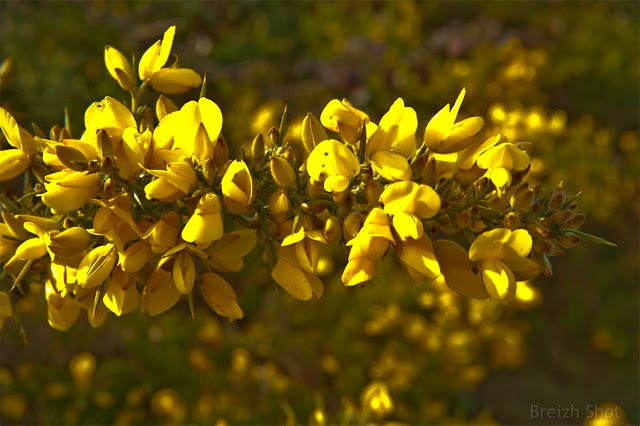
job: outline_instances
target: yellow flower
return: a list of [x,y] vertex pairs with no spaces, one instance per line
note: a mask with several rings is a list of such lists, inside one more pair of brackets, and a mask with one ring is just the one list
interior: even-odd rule
[[127,91],[132,91],[135,87],[135,80],[130,63],[127,60],[123,54],[112,46],[106,46],[105,49],[104,56],[105,64],[110,75],[117,81],[121,88]]
[[530,165],[530,159],[528,154],[516,145],[511,143],[503,143],[487,150],[480,155],[477,159],[477,164],[480,168],[488,170],[488,175],[493,182],[500,193],[511,184],[512,178],[511,172],[524,170]]
[[62,331],[66,331],[70,329],[73,324],[77,321],[81,309],[79,303],[68,293],[64,296],[56,291],[51,281],[47,280],[45,284],[45,292],[48,309],[48,322],[52,328]]
[[140,60],[139,67],[139,75],[140,79],[147,83],[152,87],[159,92],[169,94],[181,94],[193,88],[200,86],[202,80],[198,73],[189,69],[181,69],[173,67],[169,68],[163,68],[169,57],[175,33],[175,26],[171,26],[165,33],[162,40],[159,40],[146,51]]
[[20,127],[12,116],[5,110],[0,107],[0,127],[8,143],[16,149],[4,150],[0,151],[0,181],[6,181],[22,174],[29,166],[33,157],[36,155],[37,151],[35,142],[33,138],[27,131]]
[[246,164],[242,161],[234,160],[227,169],[221,183],[223,196],[223,202],[225,207],[230,213],[237,214],[241,214],[248,213],[251,209],[251,205],[254,198],[254,186],[252,177]]
[[161,217],[159,221],[152,225],[144,232],[143,237],[149,242],[153,253],[164,253],[171,248],[175,246],[176,240],[180,232],[180,219],[177,213],[173,211],[169,211]]
[[43,203],[56,212],[65,212],[79,209],[91,198],[97,193],[100,182],[100,177],[96,174],[90,174],[87,172],[82,172],[65,170],[59,172],[53,173],[46,176],[46,181],[44,185],[47,192],[39,195]]
[[147,262],[151,259],[154,253],[150,244],[145,240],[140,240],[130,245],[124,253],[120,265],[122,269],[128,273],[135,273],[142,269]]
[[219,107],[212,101],[202,96],[198,101],[191,101],[184,104],[180,110],[170,114],[163,118],[161,125],[168,127],[173,136],[174,140],[173,149],[178,150],[184,155],[189,156],[193,154],[199,163],[203,165],[207,158],[213,158],[213,154],[222,128],[223,120],[222,114]]
[[133,180],[137,178],[142,170],[141,165],[145,165],[145,157],[150,148],[152,137],[152,133],[148,130],[141,134],[138,133],[136,129],[132,127],[128,127],[123,131],[122,142],[118,145],[114,151],[114,155],[119,176],[123,179],[128,180]]
[[350,179],[358,175],[360,171],[360,165],[356,157],[348,147],[336,140],[326,140],[316,146],[307,159],[307,172],[312,180],[317,181],[324,182],[324,189],[329,192],[341,192],[348,188]]
[[241,229],[223,235],[222,237],[211,244],[205,251],[208,257],[205,261],[210,267],[217,271],[222,272],[232,271],[236,272],[241,270],[243,266],[243,258],[251,252],[257,242],[257,238],[256,231],[252,229]]
[[393,224],[394,228],[403,241],[408,238],[420,239],[424,232],[423,225],[421,219],[427,219],[432,217],[439,211],[441,203],[440,197],[431,187],[410,181],[404,181],[400,182],[395,182],[387,186],[380,197],[380,202],[384,204],[384,212],[393,217]]
[[239,319],[243,318],[243,313],[237,302],[237,298],[231,286],[221,277],[214,273],[206,273],[200,276],[199,287],[206,302],[215,312],[222,316],[232,319]]
[[78,267],[77,277],[77,281],[80,286],[86,288],[91,288],[99,285],[109,276],[117,261],[117,252],[114,244],[105,244],[107,245],[97,247],[92,250],[83,258]]
[[385,253],[390,242],[396,244],[391,232],[389,218],[381,208],[374,208],[370,212],[356,237],[347,242],[347,246],[351,246],[348,262],[343,273],[342,278],[343,283],[348,286],[357,285],[374,278],[376,270],[376,263]]
[[[488,297],[494,300],[503,301],[512,299],[516,292],[516,279],[522,280],[532,272],[536,274],[541,269],[535,262],[527,258],[532,248],[532,238],[526,230],[520,229],[514,231],[504,228],[497,228],[479,235],[471,246],[468,257],[464,249],[451,241],[441,240],[435,243],[436,255],[440,264],[447,285],[461,295],[477,299],[484,299]],[[516,276],[513,270],[518,271]]]
[[126,106],[113,98],[106,96],[102,102],[95,102],[89,106],[85,112],[85,132],[81,140],[93,143],[98,147],[97,133],[100,129],[105,131],[113,144],[119,144],[122,139],[122,135],[125,129],[129,127],[137,128],[137,125],[134,116]]
[[22,174],[30,165],[31,161],[25,153],[18,149],[0,150],[0,181],[4,181],[12,179]]
[[155,198],[164,202],[173,202],[189,194],[196,188],[197,182],[197,175],[191,166],[184,162],[174,162],[167,164],[167,170],[156,170],[146,169],[148,173],[152,174],[158,178],[145,186],[145,194],[148,199]]
[[484,124],[484,120],[480,117],[472,117],[457,123],[455,123],[460,107],[465,95],[466,91],[463,88],[452,109],[448,104],[431,119],[425,131],[424,137],[425,145],[438,153],[451,153],[463,150],[473,143],[477,134]]
[[394,408],[394,404],[387,386],[385,382],[375,381],[368,385],[362,392],[360,398],[363,409],[373,413],[376,417],[381,418],[393,412]]
[[103,297],[103,302],[106,307],[118,316],[124,315],[129,313],[136,309],[139,304],[140,295],[137,290],[135,276],[131,273],[126,272],[118,265],[113,271],[112,277],[108,288]]
[[368,123],[369,119],[368,115],[352,106],[347,100],[340,101],[335,98],[325,107],[321,114],[320,121],[327,129],[340,133],[346,142],[352,145],[357,145],[362,127]]
[[170,272],[158,267],[152,274],[144,288],[141,300],[142,312],[148,311],[150,316],[156,316],[172,308],[181,298],[181,294],[175,286]]
[[404,241],[399,242],[397,248],[397,253],[400,260],[414,280],[421,282],[426,278],[435,279],[440,273],[440,267],[434,253],[434,249],[429,236],[425,234],[419,239],[414,239],[410,238]]
[[181,235],[184,240],[188,242],[194,242],[198,245],[207,245],[213,241],[217,240],[223,236],[222,207],[219,199],[217,195],[213,193],[207,193],[200,198],[193,214],[185,226]]
[[483,142],[475,144],[461,152],[456,154],[449,154],[453,156],[457,155],[457,169],[454,174],[455,179],[465,185],[471,184],[480,178],[485,174],[485,171],[478,166],[477,162],[480,155],[497,144],[506,139],[501,135],[497,135],[487,139]]
[[418,125],[416,112],[411,108],[404,106],[404,102],[400,97],[382,118],[378,126],[373,123],[366,125],[368,138],[366,150],[366,155],[371,161],[373,169],[385,179],[392,181],[407,180],[411,178],[411,170],[407,160],[413,153],[415,149],[415,133]]
[[[291,245],[283,245],[278,248],[277,253],[278,260],[274,268],[271,273],[272,278],[293,297],[300,300],[309,300],[314,296],[319,299],[322,295],[324,290],[324,286],[322,282],[314,273],[309,271],[309,266],[313,264],[314,260],[314,254],[310,244],[297,249],[295,244]],[[303,258],[305,266],[300,263],[299,257]],[[315,261],[317,267],[317,251]],[[302,252],[300,256],[298,252]]]

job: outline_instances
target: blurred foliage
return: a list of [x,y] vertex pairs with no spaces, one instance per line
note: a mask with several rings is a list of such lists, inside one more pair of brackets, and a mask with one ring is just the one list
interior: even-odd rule
[[[554,276],[526,287],[533,289],[510,304],[468,301],[433,285],[413,288],[391,260],[383,262],[384,273],[364,289],[346,289],[329,273],[342,267],[326,254],[327,293],[318,304],[303,304],[274,289],[257,255],[246,263],[259,265],[237,281],[246,319],[224,324],[196,306],[196,319],[190,322],[187,305],[156,320],[136,315],[93,331],[85,321],[66,333],[53,332],[38,315],[31,315],[22,324],[31,343],[24,345],[18,329],[8,322],[2,335],[0,382],[2,423],[46,424],[121,423],[212,423],[221,419],[233,423],[358,423],[383,419],[412,423],[531,423],[529,407],[580,407],[581,417],[568,420],[540,419],[538,423],[583,423],[586,406],[612,401],[620,405],[631,425],[640,422],[638,402],[638,164],[639,94],[638,3],[556,3],[542,7],[536,2],[443,3],[398,1],[385,3],[229,2],[100,2],[2,2],[2,59],[12,57],[12,73],[2,73],[0,101],[25,128],[27,116],[45,130],[64,119],[60,104],[67,105],[78,129],[87,105],[108,95],[123,96],[104,68],[102,50],[108,42],[124,52],[141,52],[170,25],[179,26],[174,49],[186,67],[207,71],[208,94],[223,109],[225,138],[236,152],[256,134],[276,124],[285,101],[291,117],[303,117],[311,104],[319,107],[336,97],[345,97],[377,119],[399,95],[417,111],[439,111],[443,99],[453,99],[463,86],[470,92],[464,112],[488,117],[485,131],[499,128],[512,140],[534,141],[533,180],[550,186],[566,178],[569,194],[582,187],[581,204],[587,219],[586,230],[618,243],[618,249],[582,244],[557,263]],[[21,301],[17,311],[45,314],[41,295]],[[421,116],[421,127],[432,117]]]

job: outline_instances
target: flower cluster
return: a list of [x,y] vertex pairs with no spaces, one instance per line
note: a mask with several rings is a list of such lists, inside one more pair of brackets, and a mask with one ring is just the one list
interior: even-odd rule
[[[288,131],[286,107],[279,127],[256,136],[249,151],[236,160],[229,159],[230,148],[222,134],[223,115],[216,103],[206,97],[206,82],[195,71],[167,65],[175,30],[174,26],[142,56],[137,66],[112,46],[105,47],[105,67],[122,88],[132,95],[128,106],[109,96],[87,107],[84,132],[75,139],[67,117],[64,127],[56,126],[47,135],[34,124],[34,136],[19,125],[9,113],[0,109],[0,126],[11,148],[0,152],[0,180],[6,181],[22,175],[26,189],[21,196],[4,196],[0,234],[0,261],[3,265],[2,279],[13,293],[22,293],[25,282],[43,282],[52,327],[68,330],[84,308],[93,327],[101,324],[109,314],[124,315],[140,307],[153,316],[166,312],[185,297],[193,313],[193,290],[197,285],[206,303],[218,314],[233,320],[244,317],[235,290],[220,274],[243,269],[243,259],[259,244],[274,281],[297,300],[320,299],[325,287],[316,274],[321,246],[345,244],[350,250],[341,280],[348,286],[361,285],[375,277],[377,262],[392,251],[416,282],[441,279],[455,292],[476,299],[508,300],[514,297],[518,281],[532,279],[540,273],[551,274],[549,258],[584,240],[607,243],[577,230],[584,220],[560,183],[547,199],[539,186],[533,187],[525,180],[530,167],[531,143],[508,141],[504,135],[481,135],[484,119],[473,116],[457,122],[465,89],[452,106],[447,105],[430,120],[421,139],[417,140],[418,115],[399,98],[377,124],[348,101],[331,100],[318,119],[310,112],[301,123],[299,140],[284,137]],[[200,97],[179,107],[165,95],[181,94],[201,86]],[[149,87],[160,93],[154,110],[139,101]],[[11,317],[11,295],[1,292],[2,318]]]

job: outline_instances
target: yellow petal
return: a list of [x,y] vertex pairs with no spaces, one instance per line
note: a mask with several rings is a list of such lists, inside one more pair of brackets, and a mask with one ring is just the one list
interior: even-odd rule
[[34,260],[46,255],[47,251],[44,242],[39,238],[33,238],[23,242],[16,250],[15,254],[17,258],[24,260]]
[[110,275],[112,270],[115,265],[117,258],[117,253],[113,244],[107,244],[95,248],[84,257],[78,266],[77,279],[78,283],[81,287],[88,288],[94,287],[100,284]]
[[543,268],[540,264],[526,257],[514,257],[502,259],[503,263],[512,271],[516,281],[520,281],[531,280],[537,277],[542,272]]
[[524,229],[518,229],[510,233],[509,238],[505,242],[504,253],[503,258],[525,257],[530,254],[532,247],[532,238],[528,231]]
[[468,255],[464,249],[452,241],[446,240],[439,240],[434,243],[435,253],[447,286],[457,293],[464,296],[476,299],[485,299],[489,297],[487,290],[484,285],[481,275],[474,273]]
[[22,174],[29,166],[31,162],[28,156],[19,149],[0,150],[0,181],[4,181],[12,179]]
[[325,182],[325,190],[330,191],[340,192],[346,189],[349,179],[356,176],[360,170],[360,165],[357,158],[349,148],[336,140],[330,139],[322,142],[316,146],[307,159],[307,172],[312,179],[318,181],[323,181],[330,177],[335,177],[330,181],[329,188]]
[[216,274],[212,273],[205,273],[200,278],[199,287],[204,298],[208,305],[217,313],[222,316],[232,319],[239,319],[243,318],[243,313],[238,303],[235,293],[229,284],[222,278]]
[[508,228],[497,228],[486,232],[479,235],[472,244],[469,251],[469,260],[476,261],[483,259],[495,258],[498,259],[504,257],[503,245],[509,239],[512,233]]
[[139,304],[140,297],[136,288],[134,276],[117,267],[114,270],[112,279],[110,283],[109,287],[103,297],[103,302],[106,307],[115,314],[119,316],[127,314],[136,309]]
[[194,88],[198,87],[202,84],[202,80],[199,74],[191,69],[179,68],[176,69],[164,68],[153,73],[149,81],[149,85],[158,92],[165,94],[173,95],[182,94]]
[[106,46],[104,57],[107,69],[111,76],[117,81],[121,88],[127,91],[133,90],[135,84],[131,67],[124,55],[112,46]]
[[150,245],[145,241],[137,241],[127,248],[124,254],[124,258],[121,265],[123,270],[129,273],[135,273],[142,269],[146,263],[150,260],[153,255]]
[[12,115],[2,108],[0,108],[0,127],[10,145],[22,151],[26,156],[31,157],[37,154],[36,144],[32,136],[18,125]]
[[173,282],[170,273],[160,268],[154,272],[144,288],[141,303],[143,312],[148,311],[150,316],[156,316],[172,308],[179,300],[181,296]]
[[504,301],[512,299],[515,295],[516,291],[516,283],[514,275],[511,271],[505,264],[498,260],[493,259],[481,260],[479,266],[481,270],[483,279],[484,285],[491,299],[498,301]]
[[374,170],[383,178],[390,181],[398,181],[409,180],[411,177],[411,168],[406,158],[399,154],[393,153],[386,151],[376,151],[371,158],[371,162]]
[[169,57],[175,35],[176,27],[171,25],[165,32],[162,39],[160,49],[158,56],[154,62],[153,71],[155,72],[161,69],[166,63]]
[[341,278],[345,286],[352,286],[361,284],[374,278],[376,271],[376,262],[367,259],[363,257],[359,257],[349,261],[345,268]]
[[70,295],[63,296],[56,291],[50,281],[48,279],[45,285],[45,291],[48,308],[48,322],[52,328],[62,331],[68,331],[78,318],[81,310],[80,306],[76,300],[71,298]]
[[400,244],[398,248],[398,256],[404,265],[418,272],[421,276],[433,279],[437,277],[441,273],[439,264],[434,253],[433,246],[429,237],[426,235],[419,239],[410,239],[405,242]]
[[393,224],[394,228],[403,241],[409,238],[418,239],[423,236],[424,229],[421,220],[412,215],[405,213],[399,212],[393,215]]
[[313,295],[313,289],[309,278],[300,267],[296,255],[294,246],[281,246],[277,251],[278,261],[271,274],[272,278],[293,297],[300,300],[309,300]]
[[141,80],[145,81],[149,79],[152,75],[154,71],[154,65],[158,58],[160,51],[161,43],[160,39],[147,49],[141,58],[139,64],[139,76]]
[[192,257],[183,251],[176,256],[173,267],[173,274],[172,276],[177,289],[181,294],[188,294],[192,291],[196,275],[195,266]]

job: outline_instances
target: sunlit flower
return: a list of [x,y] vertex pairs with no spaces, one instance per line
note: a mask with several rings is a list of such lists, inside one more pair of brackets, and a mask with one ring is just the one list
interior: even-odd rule
[[307,159],[307,171],[312,180],[323,182],[325,190],[329,192],[340,192],[345,190],[348,186],[350,179],[358,175],[360,169],[360,165],[356,157],[348,147],[341,143],[335,140],[326,140],[316,146]]
[[460,107],[467,90],[463,89],[452,108],[448,104],[431,119],[425,131],[424,137],[425,145],[438,153],[451,153],[463,150],[473,143],[477,134],[484,124],[484,120],[480,117],[474,117],[468,118],[460,122],[455,123]]
[[433,217],[439,211],[441,203],[440,197],[431,187],[410,181],[394,182],[387,186],[380,197],[380,202],[384,204],[384,212],[392,217],[394,228],[403,241],[409,238],[417,239],[421,238],[424,232],[424,227],[421,220]]
[[335,98],[325,107],[321,114],[320,120],[323,126],[330,130],[340,133],[346,142],[352,145],[356,145],[359,140],[362,127],[368,123],[369,119],[368,115],[352,106],[347,100],[340,101]]
[[152,87],[159,92],[169,94],[179,94],[184,93],[192,88],[198,87],[202,83],[202,79],[195,71],[188,69],[177,68],[173,66],[169,68],[163,68],[169,58],[172,45],[175,33],[175,26],[171,26],[164,34],[163,39],[159,40],[150,47],[140,59],[139,68],[139,75],[140,79],[147,83]]
[[251,209],[251,205],[255,196],[253,179],[246,164],[242,161],[234,160],[227,169],[221,183],[223,196],[223,202],[225,207],[230,213],[237,214],[241,214],[248,213]]

